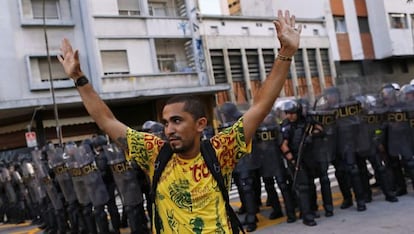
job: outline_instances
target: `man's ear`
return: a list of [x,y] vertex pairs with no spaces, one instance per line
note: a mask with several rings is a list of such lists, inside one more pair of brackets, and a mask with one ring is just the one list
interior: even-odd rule
[[197,123],[197,129],[200,133],[201,132],[206,128],[207,124],[207,122],[208,122],[206,117],[202,117],[198,119],[196,125]]

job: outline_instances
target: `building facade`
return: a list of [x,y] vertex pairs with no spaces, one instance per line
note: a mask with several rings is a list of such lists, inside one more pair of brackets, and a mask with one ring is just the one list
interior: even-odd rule
[[99,94],[110,107],[118,119],[132,127],[137,128],[146,120],[158,120],[163,102],[170,96],[178,94],[193,94],[201,97],[209,106],[208,113],[212,113],[215,92],[229,89],[229,84],[212,84],[206,75],[201,43],[192,24],[197,14],[195,1],[185,0],[51,0],[45,1],[45,14],[43,14],[43,0],[18,0],[14,1],[1,1],[0,6],[2,37],[2,50],[0,70],[5,75],[0,81],[0,150],[26,147],[25,134],[29,129],[37,133],[37,140],[40,146],[46,141],[61,142],[81,140],[99,132],[98,128],[85,110],[71,80],[66,76],[56,57],[59,53],[61,40],[68,37],[75,49],[79,49],[82,68]]
[[326,22],[338,76],[337,80],[339,84],[354,83],[359,84],[363,92],[377,92],[384,83],[394,82],[401,85],[408,83],[414,76],[414,63],[413,56],[414,52],[413,41],[413,20],[414,4],[409,3],[405,0],[387,1],[389,0],[355,0],[351,1],[345,0],[330,0],[326,16]]
[[[207,70],[209,77],[213,77],[216,84],[223,83],[231,84],[231,90],[220,92],[217,96],[218,105],[224,102],[229,101],[236,103],[242,108],[247,108],[252,101],[255,94],[271,68],[280,46],[278,42],[273,21],[277,16],[277,9],[289,9],[297,15],[297,23],[303,25],[300,47],[293,60],[289,76],[282,91],[282,96],[289,96],[304,97],[312,101],[319,95],[324,88],[334,85],[336,74],[333,58],[331,53],[329,37],[324,18],[324,4],[320,1],[308,5],[313,9],[312,14],[306,14],[307,11],[297,12],[298,4],[289,6],[288,1],[276,1],[270,0],[254,1],[244,0],[236,1],[228,0],[229,9],[237,5],[237,11],[222,12],[202,15],[199,20],[202,26],[202,34],[206,55]],[[308,3],[301,3],[302,7]],[[200,6],[203,13],[203,6]]]

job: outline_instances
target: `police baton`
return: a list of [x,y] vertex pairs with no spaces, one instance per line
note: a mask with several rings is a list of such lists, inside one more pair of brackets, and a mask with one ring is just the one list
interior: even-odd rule
[[305,131],[302,137],[299,147],[298,152],[298,156],[296,162],[296,164],[294,170],[293,180],[292,184],[292,188],[293,190],[296,184],[297,176],[300,165],[301,158],[303,151],[303,150],[305,143],[306,137],[310,134],[312,130],[312,126],[313,126],[311,122],[308,122],[306,126]]

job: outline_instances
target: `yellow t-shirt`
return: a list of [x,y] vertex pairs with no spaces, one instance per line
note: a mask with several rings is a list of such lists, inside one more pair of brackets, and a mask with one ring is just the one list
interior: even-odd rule
[[[217,184],[207,167],[200,152],[195,158],[188,160],[183,159],[174,154],[164,170],[157,187],[156,197],[156,201],[157,212],[161,221],[159,225],[161,228],[160,233],[232,233],[227,217],[224,200]],[[231,179],[231,175],[234,168],[239,159],[251,151],[251,143],[246,144],[244,134],[242,119],[240,119],[234,125],[211,138],[211,142],[218,158],[225,183],[228,189],[230,188]],[[154,162],[164,141],[153,135],[128,129],[127,134],[127,138],[129,150],[128,160],[135,160],[141,168],[147,172],[152,180],[154,172]]]

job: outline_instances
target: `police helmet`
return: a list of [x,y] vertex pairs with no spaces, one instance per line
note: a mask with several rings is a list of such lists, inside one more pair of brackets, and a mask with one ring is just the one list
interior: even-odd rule
[[412,102],[414,99],[414,85],[407,84],[403,86],[402,85],[400,92],[399,91],[400,101],[405,102]]
[[83,140],[81,144],[83,145],[87,145],[91,148],[93,148],[94,142],[91,140],[93,139],[87,138]]
[[164,128],[164,126],[160,123],[155,121],[149,120],[145,122],[144,123],[142,126],[142,130],[146,132],[154,133],[158,133],[163,132]]
[[92,141],[93,141],[93,146],[96,147],[106,145],[108,144],[107,138],[103,135],[97,135],[99,136],[95,136]]
[[289,100],[284,103],[283,104],[281,109],[286,113],[296,113],[299,117],[302,113],[302,105],[295,100]]
[[242,115],[242,113],[238,110],[236,105],[235,104],[230,102],[225,102],[220,108],[220,112],[224,115],[225,119],[224,122],[228,122],[235,121],[241,117]]
[[391,84],[395,90],[399,91],[401,88],[399,84],[397,83],[391,83]]

